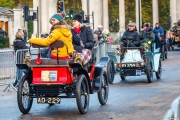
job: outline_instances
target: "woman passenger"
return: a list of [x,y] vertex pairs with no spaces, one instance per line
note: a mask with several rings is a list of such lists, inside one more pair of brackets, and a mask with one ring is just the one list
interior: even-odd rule
[[82,53],[82,49],[87,49],[91,50],[93,48],[94,44],[93,40],[93,36],[92,32],[89,27],[87,27],[84,25],[82,25],[82,17],[79,15],[75,15],[72,20],[73,25],[73,29],[71,30],[73,37],[73,44],[74,48],[77,52]]
[[[64,14],[60,13],[56,13],[58,14],[54,14],[50,19],[50,23],[52,24],[51,31],[50,35],[46,38],[32,38],[28,41],[31,43],[43,46],[49,46],[49,45],[57,40],[62,40],[64,42],[65,46],[61,48],[58,48],[58,57],[63,58],[69,58],[72,53],[74,49],[72,43],[72,36],[70,28],[71,30],[71,28],[66,22],[63,18],[64,18]],[[52,48],[50,48],[51,50],[51,58],[55,58],[54,59],[57,57],[56,54],[56,49]]]

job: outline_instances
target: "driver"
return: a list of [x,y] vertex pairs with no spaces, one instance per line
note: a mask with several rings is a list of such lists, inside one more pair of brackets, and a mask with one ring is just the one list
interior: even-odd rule
[[[60,13],[56,13],[58,14],[54,14],[50,19],[50,23],[52,24],[51,31],[50,35],[46,38],[32,38],[28,41],[31,43],[43,46],[49,46],[49,45],[57,40],[62,40],[64,43],[65,44],[64,47],[60,48],[58,48],[58,57],[61,58],[69,58],[70,56],[73,52],[74,48],[72,42],[72,36],[70,28],[71,30],[71,28],[66,22],[63,18],[64,18],[64,14]],[[49,48],[51,49],[51,58],[55,59],[56,58],[57,58],[56,54],[57,50],[53,48]]]
[[[128,28],[124,33],[122,37],[121,41],[123,41],[122,47],[138,47],[140,45],[140,41],[138,33],[135,29],[135,23],[131,22],[129,22],[128,27]],[[127,40],[130,40],[128,43]]]

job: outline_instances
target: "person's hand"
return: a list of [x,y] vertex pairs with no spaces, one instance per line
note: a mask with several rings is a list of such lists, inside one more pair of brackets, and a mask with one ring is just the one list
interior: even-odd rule
[[29,47],[30,45],[31,44],[27,44],[25,45]]

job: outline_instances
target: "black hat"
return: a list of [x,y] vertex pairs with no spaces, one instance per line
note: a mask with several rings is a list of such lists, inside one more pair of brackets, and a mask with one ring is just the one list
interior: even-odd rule
[[72,20],[76,20],[81,23],[83,22],[82,16],[80,15],[74,15],[72,19]]

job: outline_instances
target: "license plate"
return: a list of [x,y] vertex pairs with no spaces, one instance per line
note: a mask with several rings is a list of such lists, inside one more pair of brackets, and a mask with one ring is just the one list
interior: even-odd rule
[[136,76],[141,76],[141,70],[136,70]]
[[136,64],[122,64],[122,67],[136,67]]
[[53,104],[60,104],[61,99],[58,97],[38,97],[37,99],[37,103],[46,104],[44,103]]
[[46,82],[56,82],[57,80],[57,71],[41,71],[41,81]]

